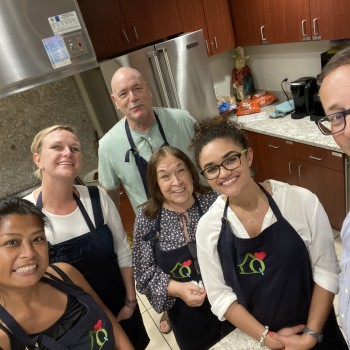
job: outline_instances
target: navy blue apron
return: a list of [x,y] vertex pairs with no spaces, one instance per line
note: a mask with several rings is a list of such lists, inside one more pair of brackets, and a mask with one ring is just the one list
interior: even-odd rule
[[[50,263],[61,262],[69,263],[79,270],[112,313],[117,316],[120,310],[124,307],[126,294],[124,284],[121,275],[117,256],[114,250],[114,243],[113,236],[109,228],[103,221],[103,216],[99,194],[99,189],[95,186],[89,186],[88,188],[92,204],[96,228],[94,226],[89,216],[77,195],[73,193],[74,197],[81,212],[88,226],[90,231],[85,234],[58,244],[52,245],[49,250]],[[126,320],[120,321],[120,323],[136,350],[142,350],[146,348],[149,342],[149,338],[145,329],[139,307],[134,310],[132,317]],[[36,204],[41,210],[42,206],[42,196],[40,192]]]
[[[260,185],[259,186],[264,192],[277,221],[265,229],[256,237],[245,239],[237,237],[232,231],[230,224],[227,219],[227,212],[229,204],[229,199],[227,199],[222,220],[222,225],[218,243],[218,250],[225,281],[233,290],[237,296],[238,303],[242,304],[262,325],[268,325],[271,331],[277,331],[282,328],[302,324],[306,324],[311,301],[313,286],[312,270],[308,251],[303,240],[295,230],[282,215],[271,195]],[[324,327],[324,340],[313,349],[347,349],[345,341],[338,327],[333,308]]]
[[[147,166],[148,162],[140,155],[132,138],[130,130],[127,119],[125,121],[125,128],[128,140],[131,148],[126,152],[125,158],[125,162],[129,162],[130,160],[130,152],[134,155],[136,164],[138,168],[139,173],[141,177],[145,192],[147,197],[148,197],[147,179]],[[167,140],[163,129],[159,119],[157,115],[155,113],[155,118],[157,122],[159,130],[164,142],[162,146],[161,147],[169,145]]]
[[[77,286],[71,283],[66,283],[58,279],[53,280],[46,277],[42,277],[41,281],[47,283],[53,287],[58,289],[68,295],[75,297],[88,310],[85,314],[76,324],[57,340],[46,334],[38,334],[32,337],[26,334],[25,332],[12,316],[0,304],[0,318],[7,329],[2,324],[1,329],[9,335],[10,339],[13,338],[19,343],[23,344],[22,349],[35,350],[33,349],[67,350],[71,349],[78,350],[85,350],[89,349],[94,350],[115,350],[115,343],[112,325],[108,317],[100,307],[89,294],[85,292]],[[55,271],[59,268],[55,265]],[[65,272],[60,270],[61,274]]]
[[[209,349],[213,345],[221,339],[221,322],[211,311],[208,299],[206,298],[202,306],[198,307],[190,307],[180,298],[176,298],[175,304],[167,311],[174,333],[177,343],[181,350],[192,350],[196,349],[201,350]],[[145,240],[149,240],[153,237],[153,245],[156,258],[157,264],[164,272],[170,275],[173,280],[180,282],[198,281],[202,280],[200,274],[195,245],[195,241],[188,242],[189,244],[177,249],[169,251],[162,251],[159,246],[158,240],[161,232],[161,208],[158,213],[155,229],[151,231],[151,235],[146,236]],[[203,215],[199,202],[196,196],[194,195],[199,214]]]

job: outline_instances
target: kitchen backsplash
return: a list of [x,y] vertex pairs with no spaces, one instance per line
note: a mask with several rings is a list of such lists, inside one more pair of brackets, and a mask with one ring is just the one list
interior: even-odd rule
[[[250,56],[246,63],[251,68],[254,80],[255,88],[273,91],[281,91],[281,83],[284,78],[288,78],[288,82],[290,82],[304,76],[311,76],[315,77],[321,72],[321,63],[320,54],[328,49],[331,46],[329,41],[311,41],[295,43],[268,45],[248,46],[244,48],[245,54]],[[236,51],[233,49],[209,58],[216,95],[228,95],[233,93],[231,82],[231,73],[234,66],[234,60],[232,56]]]
[[1,155],[0,170],[0,199],[36,184],[38,180],[32,175],[34,168],[30,147],[33,138],[37,132],[46,127],[58,124],[68,124],[74,127],[82,143],[83,155],[83,163],[81,177],[97,167],[97,155],[94,131],[72,77],[70,77],[16,94],[6,98],[0,99],[0,151]]

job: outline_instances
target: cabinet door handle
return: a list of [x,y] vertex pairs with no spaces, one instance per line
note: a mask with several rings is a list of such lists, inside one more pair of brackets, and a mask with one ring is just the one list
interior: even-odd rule
[[268,143],[268,147],[276,149],[279,149],[280,147],[281,146],[277,146],[269,144]]
[[261,39],[262,41],[266,41],[267,40],[265,36],[264,35],[264,27],[266,26],[261,26],[260,29]]
[[215,49],[218,49],[217,38],[215,37],[213,37],[214,41],[214,44],[213,44],[215,47]]
[[298,177],[301,178],[302,177],[301,174],[301,169],[302,165],[299,165],[298,168]]
[[123,29],[122,28],[122,33],[123,33],[125,40],[126,38],[127,43],[130,43],[129,39],[125,30]]
[[132,27],[135,37],[136,40],[139,40],[138,34],[136,28],[136,26],[132,26]]
[[209,53],[209,51],[208,40],[205,40],[207,52]]
[[302,20],[301,22],[302,36],[302,37],[306,37],[307,35],[305,31],[305,26],[306,20]]
[[317,31],[317,24],[318,18],[314,18],[313,21],[313,36],[318,36],[319,34]]
[[291,167],[293,163],[291,160],[288,165],[288,168],[289,174],[292,174],[292,168]]
[[321,158],[309,155],[309,158],[314,160],[321,161],[324,159],[322,158]]

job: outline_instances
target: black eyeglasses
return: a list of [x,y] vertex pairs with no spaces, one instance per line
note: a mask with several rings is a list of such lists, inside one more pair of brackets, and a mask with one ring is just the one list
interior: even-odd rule
[[207,180],[211,180],[217,178],[220,174],[220,168],[222,167],[227,170],[233,170],[237,168],[241,165],[241,158],[242,154],[246,153],[247,149],[245,149],[240,152],[241,153],[237,153],[224,160],[221,164],[216,165],[212,165],[206,168],[200,172]]
[[346,125],[346,116],[350,114],[350,109],[347,109],[347,110],[335,113],[322,118],[321,119],[317,121],[317,125],[322,133],[325,135],[330,135],[338,133],[344,130]]

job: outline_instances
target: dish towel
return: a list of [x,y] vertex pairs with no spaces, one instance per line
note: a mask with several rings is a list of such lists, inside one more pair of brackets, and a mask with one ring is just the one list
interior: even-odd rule
[[275,106],[275,111],[270,114],[270,118],[276,118],[283,117],[289,114],[294,111],[295,107],[294,108],[294,103],[293,99],[291,99],[289,100]]

